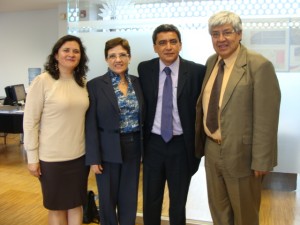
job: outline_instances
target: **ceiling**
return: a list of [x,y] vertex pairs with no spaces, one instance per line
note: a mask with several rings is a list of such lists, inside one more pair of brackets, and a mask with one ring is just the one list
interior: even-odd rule
[[[24,11],[39,10],[43,10],[57,8],[59,4],[63,3],[67,4],[68,0],[0,0],[0,13],[3,12],[9,12]],[[127,0],[127,2],[137,3],[141,4],[145,3],[166,2],[173,2],[190,1],[188,0]],[[108,2],[110,1],[115,3],[113,4],[120,4],[118,3],[125,1],[123,0],[79,0],[79,2],[91,2],[102,3]]]
[[21,11],[38,10],[42,10],[49,9],[58,8],[58,5],[62,3],[67,3],[67,0],[0,0],[0,12],[12,12]]

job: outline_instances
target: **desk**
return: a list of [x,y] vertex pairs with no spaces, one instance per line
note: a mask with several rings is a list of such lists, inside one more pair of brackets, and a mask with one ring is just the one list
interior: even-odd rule
[[4,106],[0,106],[0,133],[4,133],[5,142],[6,144],[6,135],[7,133],[11,133],[18,134],[18,133],[22,134],[23,132],[23,117],[24,111],[17,106],[13,106],[3,105]]

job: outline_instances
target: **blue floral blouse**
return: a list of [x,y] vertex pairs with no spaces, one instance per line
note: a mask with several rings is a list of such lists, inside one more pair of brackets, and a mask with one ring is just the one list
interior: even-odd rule
[[118,89],[118,85],[120,80],[120,76],[109,70],[109,72],[112,82],[113,88],[115,92],[118,102],[118,104],[120,112],[120,133],[128,133],[135,132],[140,130],[139,125],[139,106],[135,92],[132,85],[130,77],[128,75],[128,71],[126,72],[125,77],[128,83],[128,85],[127,96],[123,95],[123,93]]

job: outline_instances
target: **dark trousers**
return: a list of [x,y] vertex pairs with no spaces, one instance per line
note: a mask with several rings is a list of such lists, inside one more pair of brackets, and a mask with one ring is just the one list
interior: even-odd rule
[[168,186],[170,204],[169,211],[170,225],[185,225],[186,223],[185,208],[189,186],[191,178],[188,168],[186,150],[183,136],[174,136],[170,142],[166,143],[164,141],[159,135],[152,134],[144,154],[143,167],[143,209],[144,225],[161,225],[161,215],[164,192],[166,181]]
[[101,225],[135,225],[137,207],[138,187],[141,155],[140,144],[140,136],[138,132],[137,134],[121,136],[121,145],[122,149],[123,163],[115,163],[105,162],[102,164],[104,169],[102,174],[96,175],[97,184],[99,193],[100,207],[100,221]]

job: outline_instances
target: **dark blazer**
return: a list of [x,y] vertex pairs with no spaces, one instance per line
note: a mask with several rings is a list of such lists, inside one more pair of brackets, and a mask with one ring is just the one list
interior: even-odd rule
[[[220,117],[223,157],[225,169],[234,177],[238,177],[249,176],[253,170],[264,171],[271,171],[277,164],[277,138],[279,115],[280,101],[281,95],[278,80],[272,63],[261,55],[249,50],[241,44],[241,48],[233,68],[224,94],[220,112]],[[207,71],[204,79],[202,91],[197,104],[196,135],[196,154],[202,157],[204,144],[203,137],[203,120],[202,99],[203,91],[219,55],[215,54],[207,59]]]
[[[200,93],[201,87],[205,72],[205,66],[180,58],[179,72],[178,77],[177,100],[179,116],[183,130],[183,134],[186,148],[190,172],[191,176],[197,171],[200,160],[195,157],[195,127],[196,107],[196,103]],[[138,72],[143,92],[146,108],[144,144],[146,145],[149,139],[154,121],[158,96],[159,76],[159,57],[151,60],[142,62],[138,65]]]
[[[107,73],[102,76],[97,77],[91,80],[87,83],[88,93],[89,93],[90,105],[86,115],[86,161],[87,165],[101,164],[103,162],[122,163],[122,159],[119,128],[120,127],[119,120],[119,110],[117,98],[115,94],[109,74]],[[129,75],[135,92],[136,94],[140,109],[141,146],[142,149],[142,141],[143,133],[142,131],[144,114],[144,106],[143,97],[138,77],[131,75]]]

